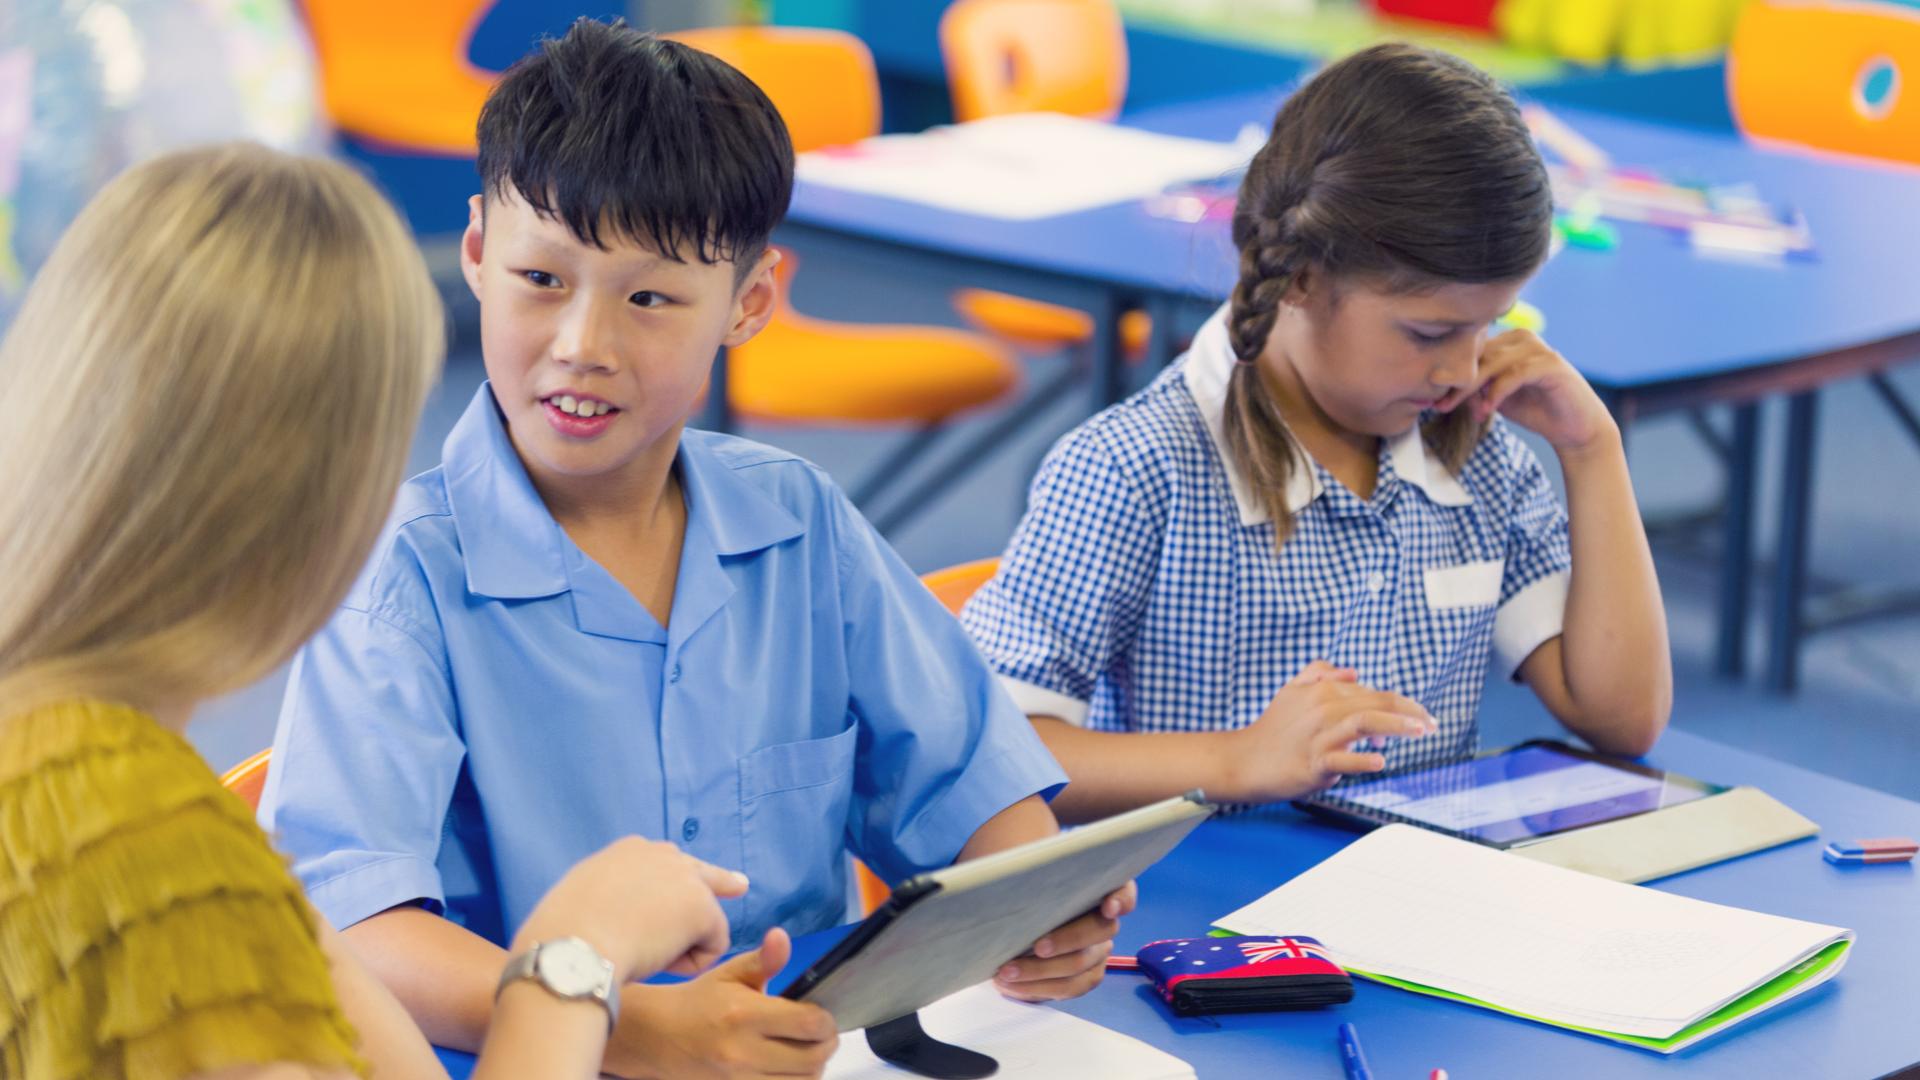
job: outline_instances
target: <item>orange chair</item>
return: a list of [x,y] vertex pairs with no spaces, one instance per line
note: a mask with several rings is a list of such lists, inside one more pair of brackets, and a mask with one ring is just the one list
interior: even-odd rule
[[[939,439],[946,422],[961,413],[1005,398],[1019,385],[1020,368],[1007,348],[982,335],[942,327],[844,324],[801,315],[790,304],[789,289],[794,272],[793,252],[787,251],[777,278],[780,290],[778,314],[750,343],[730,351],[726,359],[727,405],[739,414],[764,422],[839,423],[912,423],[920,432],[851,494],[856,503],[868,509]],[[779,110],[799,152],[857,141],[879,132],[880,92],[870,51],[854,36],[834,30],[776,27],[733,27],[683,31],[668,36],[726,61],[755,81]],[[872,515],[877,527],[890,530],[938,494],[940,485],[929,483],[894,501],[886,515]]]
[[[963,121],[1020,112],[1046,111],[1109,120],[1118,113],[1128,81],[1128,57],[1121,19],[1110,0],[956,0],[942,15],[939,32],[956,120]],[[973,325],[1031,351],[1050,352],[1086,343],[1093,336],[1092,316],[1073,309],[988,290],[966,289],[955,294],[955,306]],[[1134,310],[1123,316],[1119,327],[1123,347],[1130,360],[1143,357],[1151,330],[1146,314]]]
[[751,78],[777,107],[787,125],[796,152],[853,143],[878,133],[882,119],[878,79],[871,53],[858,38],[840,31],[827,29],[747,26],[706,28],[674,32],[666,36],[717,57]]
[[999,559],[994,557],[956,565],[923,575],[922,581],[942,604],[957,617],[970,597],[996,573]]
[[266,748],[254,754],[225,772],[220,778],[221,784],[241,798],[249,808],[257,811],[270,766],[271,748]]
[[1729,50],[1727,68],[1728,101],[1739,127],[1750,137],[1876,159],[1920,164],[1920,101],[1913,84],[1920,79],[1920,9],[1897,3],[1819,3],[1754,0],[1742,10]]
[[821,423],[906,421],[921,425],[939,425],[959,411],[999,399],[1017,386],[1019,369],[1003,351],[970,332],[943,327],[829,322],[800,313],[790,304],[789,291],[799,260],[785,248],[775,272],[779,313],[756,337],[728,353],[729,402],[739,416],[760,421]]
[[498,74],[478,68],[466,59],[474,32],[496,0],[304,0],[305,15],[316,50],[323,100],[333,123],[346,132],[387,147],[450,156],[471,156],[477,151],[475,129],[481,108]]

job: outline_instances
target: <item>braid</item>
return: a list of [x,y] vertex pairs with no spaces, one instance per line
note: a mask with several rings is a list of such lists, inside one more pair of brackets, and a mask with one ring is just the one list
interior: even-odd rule
[[1277,317],[1279,304],[1293,278],[1295,251],[1287,236],[1290,213],[1273,217],[1248,215],[1246,228],[1256,234],[1241,245],[1240,276],[1233,291],[1228,320],[1228,337],[1236,359],[1228,384],[1223,429],[1229,452],[1267,509],[1275,531],[1276,547],[1285,542],[1292,520],[1285,496],[1289,478],[1303,463],[1272,396],[1259,382],[1259,362]]

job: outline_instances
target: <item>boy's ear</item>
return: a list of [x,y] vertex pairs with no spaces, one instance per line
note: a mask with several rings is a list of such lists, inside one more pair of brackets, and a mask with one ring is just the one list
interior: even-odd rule
[[462,236],[460,244],[460,263],[463,276],[477,300],[480,296],[480,266],[484,245],[484,196],[476,194],[469,199],[469,222]]
[[774,269],[783,257],[779,251],[770,247],[761,255],[752,269],[748,271],[736,292],[732,322],[722,344],[730,348],[743,344],[765,327],[776,311],[779,291]]

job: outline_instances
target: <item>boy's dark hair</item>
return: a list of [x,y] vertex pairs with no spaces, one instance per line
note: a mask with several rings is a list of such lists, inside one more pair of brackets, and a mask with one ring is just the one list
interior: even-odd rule
[[690,253],[706,264],[730,259],[742,275],[759,257],[789,205],[793,180],[793,150],[785,124],[763,91],[739,71],[707,53],[626,26],[581,18],[559,39],[548,39],[509,69],[489,96],[478,120],[478,169],[486,198],[513,191],[535,211],[564,223],[581,242],[607,249],[603,229],[680,262]]
[[[1403,44],[1385,44],[1362,50],[1322,70],[1288,99],[1277,113],[1269,140],[1253,159],[1239,193],[1231,229],[1241,264],[1228,317],[1229,338],[1238,363],[1229,382],[1224,429],[1229,448],[1268,506],[1280,543],[1290,527],[1284,492],[1292,469],[1303,467],[1272,397],[1260,387],[1255,362],[1264,350],[1284,294],[1296,273],[1309,269],[1317,283],[1357,275],[1410,291],[1451,283],[1489,283],[1521,279],[1533,273],[1548,254],[1553,202],[1547,173],[1513,98],[1485,73],[1445,53]],[[1464,407],[1425,424],[1422,435],[1450,469],[1459,470],[1483,432]]]

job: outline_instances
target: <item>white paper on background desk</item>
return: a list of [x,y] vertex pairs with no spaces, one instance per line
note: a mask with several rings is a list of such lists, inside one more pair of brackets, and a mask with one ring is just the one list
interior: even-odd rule
[[1218,921],[1219,926],[1241,934],[1312,933],[1341,965],[1457,993],[1548,1021],[1649,1038],[1666,1038],[1836,941],[1854,937],[1848,930],[1725,906],[1587,875],[1406,825],[1391,825],[1375,830],[1264,897]]
[[[1195,1080],[1195,1070],[1184,1061],[1130,1037],[1047,1006],[1026,1004],[1005,999],[988,983],[957,992],[919,1011],[923,1027],[934,1038],[994,1057],[1001,1064],[995,1080]],[[825,1071],[825,1080],[896,1080],[913,1075],[878,1060],[869,1049],[863,1031],[842,1032],[840,1046]]]
[[1218,178],[1248,163],[1260,142],[1218,143],[1156,134],[1107,123],[1051,113],[1027,113],[988,118],[916,134],[879,136],[851,146],[807,152],[798,157],[797,176],[807,182],[908,201],[981,216],[1014,220],[1032,220],[1150,196],[1175,183]]

